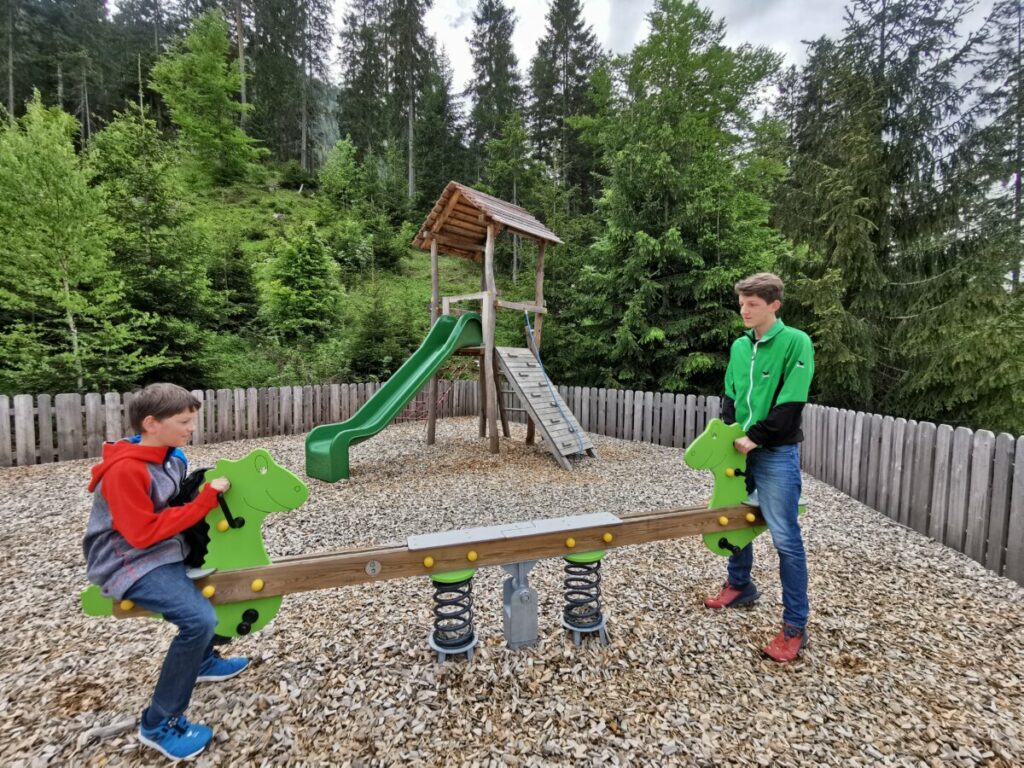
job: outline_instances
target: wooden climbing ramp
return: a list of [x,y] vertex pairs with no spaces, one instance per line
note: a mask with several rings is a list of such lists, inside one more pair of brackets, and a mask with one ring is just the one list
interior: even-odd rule
[[541,365],[531,351],[525,348],[497,347],[496,350],[501,371],[514,389],[527,413],[539,430],[548,448],[562,467],[570,471],[572,467],[567,457],[577,454],[585,454],[592,457],[597,456],[588,434],[582,429],[569,408],[550,381]]

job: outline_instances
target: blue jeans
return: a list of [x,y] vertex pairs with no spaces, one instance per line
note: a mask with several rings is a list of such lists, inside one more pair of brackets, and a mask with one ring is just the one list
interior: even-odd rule
[[145,575],[131,587],[125,596],[145,609],[162,614],[164,619],[178,626],[179,632],[171,643],[164,661],[149,709],[150,718],[178,717],[187,708],[202,663],[213,651],[212,641],[217,621],[213,606],[199,591],[186,574],[184,564],[179,562],[158,567]]
[[[779,557],[784,609],[783,621],[796,627],[805,628],[809,613],[807,561],[798,520],[798,504],[802,488],[799,445],[795,444],[769,448],[759,447],[747,454],[746,480],[748,493],[756,489],[761,512],[766,522]],[[728,559],[728,581],[732,586],[743,587],[750,582],[753,563],[753,547],[751,543]]]

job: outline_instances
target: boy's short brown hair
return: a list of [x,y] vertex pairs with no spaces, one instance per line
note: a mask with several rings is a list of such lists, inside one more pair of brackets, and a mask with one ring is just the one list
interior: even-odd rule
[[784,290],[783,280],[773,273],[761,272],[750,276],[736,283],[734,287],[736,294],[742,296],[758,296],[769,304],[775,301],[782,301]]
[[147,386],[132,397],[128,409],[129,419],[133,429],[141,434],[143,420],[148,416],[162,420],[186,411],[193,412],[198,411],[202,402],[181,386],[169,383],[155,383]]

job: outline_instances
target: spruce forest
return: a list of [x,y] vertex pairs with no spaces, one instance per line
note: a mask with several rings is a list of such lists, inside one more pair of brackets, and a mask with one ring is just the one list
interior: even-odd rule
[[[418,345],[429,327],[430,258],[410,246],[416,231],[450,179],[524,206],[564,240],[546,259],[544,361],[556,383],[707,394],[720,394],[730,341],[742,331],[732,284],[753,271],[776,270],[788,284],[782,319],[811,333],[817,351],[814,402],[985,429],[1024,433],[1024,312],[1021,178],[1024,156],[1021,1],[995,0],[979,15],[963,0],[848,0],[841,35],[812,40],[799,67],[763,46],[727,44],[724,22],[699,2],[656,0],[649,35],[624,56],[603,51],[577,0],[551,0],[530,61],[518,61],[510,41],[518,18],[504,0],[477,0],[469,40],[474,72],[465,92],[456,90],[449,58],[423,24],[432,0],[351,0],[336,31],[330,0],[38,0],[1,0],[3,98],[0,127],[0,393],[117,391],[164,379],[196,389],[386,379]],[[503,234],[497,254],[503,298],[528,301],[533,295],[534,247]],[[450,294],[479,290],[477,265],[444,256],[441,291]],[[497,343],[523,346],[523,318],[500,314]]]

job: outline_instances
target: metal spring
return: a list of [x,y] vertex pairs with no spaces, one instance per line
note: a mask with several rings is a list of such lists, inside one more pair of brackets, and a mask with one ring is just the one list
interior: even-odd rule
[[474,638],[472,599],[472,576],[464,581],[446,584],[434,582],[434,625],[433,640],[440,648],[458,648],[472,642]]
[[601,593],[600,585],[601,579],[600,571],[601,561],[586,564],[567,562],[565,566],[566,575],[564,580],[565,594],[565,605],[563,615],[567,624],[582,629],[589,629],[601,623],[602,615],[600,599]]

